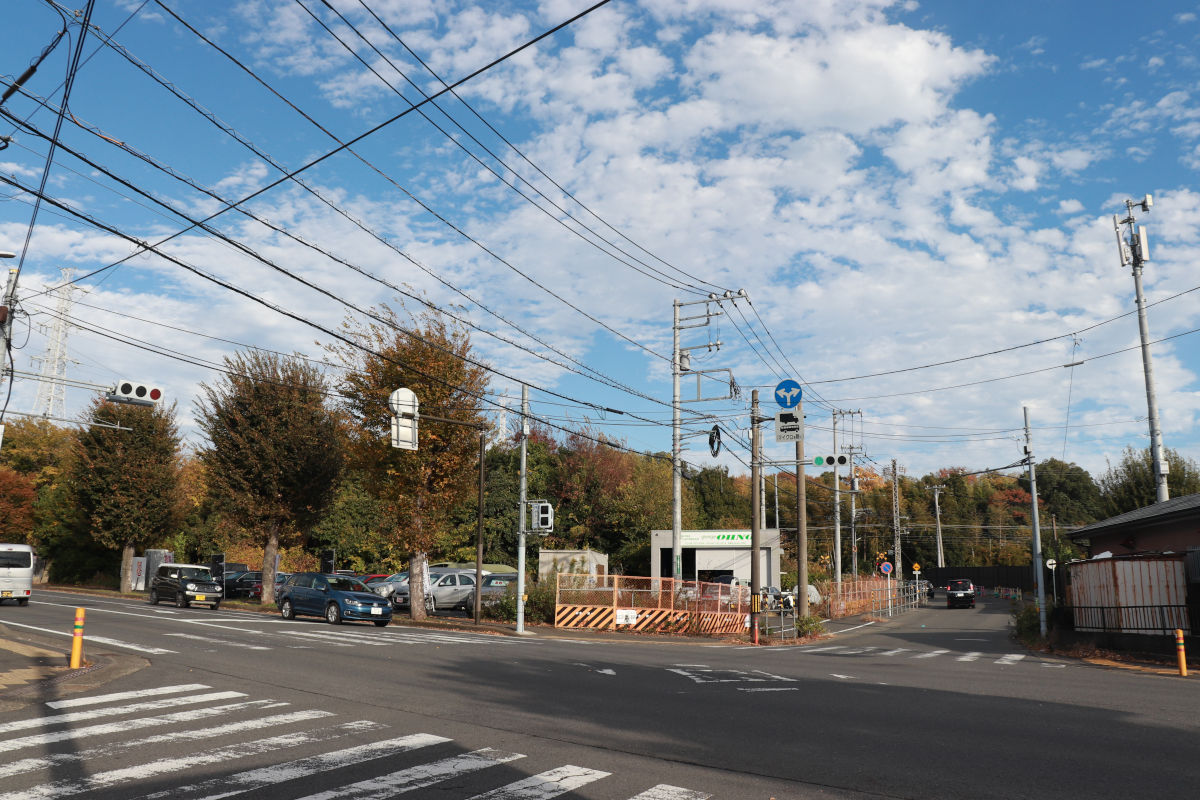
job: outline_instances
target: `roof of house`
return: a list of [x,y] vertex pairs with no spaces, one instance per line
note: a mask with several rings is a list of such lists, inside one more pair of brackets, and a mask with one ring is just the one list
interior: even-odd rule
[[1143,523],[1175,515],[1185,515],[1191,512],[1200,511],[1200,494],[1192,494],[1170,499],[1161,503],[1157,503],[1096,522],[1074,531],[1070,535],[1072,539],[1085,538],[1100,533],[1104,533],[1134,524]]

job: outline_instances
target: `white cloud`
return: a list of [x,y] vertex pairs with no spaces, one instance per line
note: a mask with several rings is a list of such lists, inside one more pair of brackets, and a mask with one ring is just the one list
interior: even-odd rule
[[1059,201],[1058,212],[1062,214],[1077,214],[1083,211],[1085,207],[1079,200],[1072,198]]

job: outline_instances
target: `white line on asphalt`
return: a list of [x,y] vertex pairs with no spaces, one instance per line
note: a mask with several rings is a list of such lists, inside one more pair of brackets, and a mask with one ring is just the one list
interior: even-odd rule
[[475,796],[469,800],[548,800],[608,776],[612,773],[570,765],[566,765]]
[[[173,650],[141,646],[103,637],[84,635],[85,642],[93,642],[128,649],[153,655],[170,654],[178,652]],[[69,637],[73,636],[73,632],[67,631],[61,631],[12,622],[6,620],[5,624],[57,635]]]
[[1013,664],[1022,660],[1025,658],[1025,654],[1007,654],[996,660],[995,664],[1006,665]]
[[968,652],[956,658],[957,661],[966,662],[972,662],[977,660],[982,654],[981,652]]
[[321,742],[342,737],[358,731],[355,723],[348,723],[331,728],[310,732],[301,732],[236,744],[171,759],[161,759],[143,764],[101,772],[77,780],[67,779],[45,784],[33,789],[0,795],[0,800],[46,800],[103,789],[128,782],[142,780],[159,775],[175,773],[203,765],[224,763],[233,759],[274,752],[280,749]]
[[273,649],[269,647],[234,641],[192,634],[182,633],[167,633],[163,635],[215,644],[233,647],[239,647],[253,650],[266,651]]
[[871,625],[876,624],[873,622],[868,622],[860,625],[849,628],[844,629],[837,631],[831,631],[829,635],[834,635],[847,632]]
[[869,654],[878,648],[872,646],[866,646],[868,647],[846,649],[839,653],[839,655],[858,655]]
[[925,653],[919,654],[912,656],[912,658],[918,658],[922,659],[927,658],[932,658],[949,652],[951,652],[947,650],[943,650],[939,649]]
[[[198,695],[191,695],[184,697],[163,699],[121,706],[74,712],[31,719],[18,720],[0,725],[0,733],[74,722],[85,720],[150,710],[154,710],[198,703],[245,697],[244,693],[229,691]],[[0,753],[9,749],[10,742],[0,741]]]
[[747,692],[767,692],[790,691],[799,691],[799,687],[752,687],[748,688],[740,687],[737,690]]
[[344,797],[356,800],[384,800],[396,794],[426,787],[446,779],[524,758],[523,754],[484,748],[478,750],[411,767],[388,774],[307,796],[301,800],[339,800]]
[[202,690],[212,688],[204,684],[183,684],[148,689],[107,694],[57,701],[51,701],[44,704],[49,707],[57,709],[77,707],[144,697],[183,692]]
[[665,784],[660,784],[635,796],[629,800],[709,800],[712,795]]
[[[168,789],[145,796],[142,800],[199,798],[203,796],[205,800],[216,800],[256,789],[331,771],[353,764],[451,741],[447,738],[428,734],[414,734],[380,741],[261,768],[249,770],[229,776],[219,776],[197,784]],[[214,790],[216,794],[202,795]]]
[[832,645],[834,646],[812,647],[803,647],[799,648],[800,652],[810,653],[839,650],[843,649],[845,645]]
[[909,648],[898,648],[891,650],[882,652],[877,655],[886,656],[892,656],[900,654],[900,653],[909,652]]
[[[28,758],[0,766],[0,778],[36,771],[55,768],[60,765],[113,756],[128,750],[161,744],[171,744],[184,741],[191,742],[275,726],[333,716],[333,712],[310,710],[247,720],[214,727],[203,727],[152,736],[134,740],[125,740],[76,752],[59,753],[40,758]],[[131,729],[127,723],[111,723],[92,727],[96,729],[110,729],[102,732],[123,733]],[[172,721],[192,722],[200,717],[194,711],[169,716],[177,718]],[[71,735],[72,741],[81,737],[77,735]]]
[[1063,669],[1067,666],[1064,664],[1058,664],[1044,663],[1043,661],[1042,666],[1048,668],[1054,668]]
[[831,676],[843,680],[856,679],[855,676],[846,675],[834,673],[831,673]]
[[987,641],[987,638],[956,638],[955,641]]

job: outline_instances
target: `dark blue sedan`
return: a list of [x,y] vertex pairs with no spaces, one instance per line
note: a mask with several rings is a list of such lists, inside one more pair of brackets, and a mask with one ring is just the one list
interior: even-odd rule
[[280,588],[277,594],[276,601],[283,619],[293,619],[299,615],[322,616],[331,624],[339,624],[344,620],[370,621],[381,628],[389,624],[392,614],[391,602],[370,590],[358,579],[347,576],[304,572],[291,575]]

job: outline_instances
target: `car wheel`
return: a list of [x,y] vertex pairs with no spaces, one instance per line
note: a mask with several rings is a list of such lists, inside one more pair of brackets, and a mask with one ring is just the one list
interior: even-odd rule
[[283,619],[291,620],[295,618],[295,613],[294,608],[290,599],[284,598],[280,604],[280,612]]
[[17,598],[17,602],[19,606],[27,606],[29,602],[29,598]]
[[211,609],[214,611],[218,610],[220,604],[221,603],[217,602],[211,605]]
[[389,620],[375,620],[374,623],[376,627],[385,627],[389,624]]
[[327,622],[334,625],[341,624],[342,618],[340,608],[337,603],[331,603],[326,607],[325,617]]
[[157,590],[152,588],[149,593],[149,604],[154,605],[158,605],[160,601]]
[[177,608],[187,608],[189,604],[185,594],[181,591],[176,593],[175,603]]

